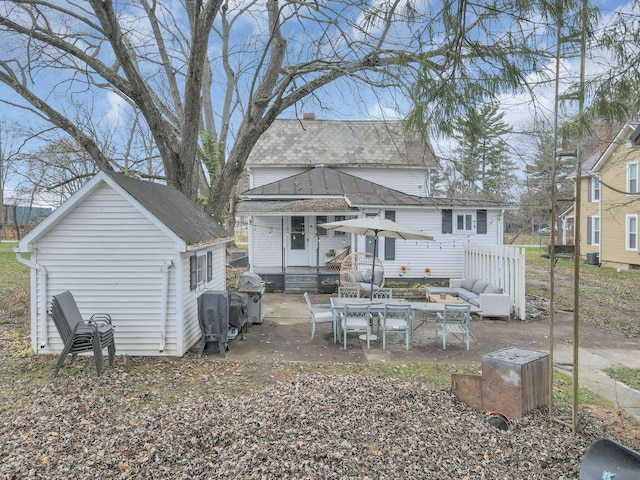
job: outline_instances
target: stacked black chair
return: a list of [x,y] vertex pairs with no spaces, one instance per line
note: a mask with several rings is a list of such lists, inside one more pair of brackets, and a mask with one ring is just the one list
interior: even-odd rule
[[100,376],[104,369],[103,350],[107,347],[110,367],[114,365],[115,351],[114,329],[110,315],[103,313],[95,313],[90,319],[85,321],[82,316],[71,292],[66,291],[53,296],[50,313],[64,345],[63,350],[58,358],[54,375],[55,377],[66,360],[67,355],[72,354],[70,365],[74,361],[78,353],[93,351],[97,373]]

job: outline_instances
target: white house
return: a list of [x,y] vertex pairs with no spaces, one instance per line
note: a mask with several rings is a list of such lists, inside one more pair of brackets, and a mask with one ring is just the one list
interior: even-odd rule
[[82,313],[87,317],[96,312],[105,312],[111,315],[115,326],[117,354],[181,356],[201,338],[197,315],[197,296],[205,289],[226,290],[226,245],[233,238],[201,209],[173,187],[135,179],[118,173],[100,172],[19,242],[16,253],[20,261],[31,267],[31,317],[32,347],[38,354],[58,354],[64,347],[53,322],[47,314],[52,295],[68,290],[72,292]]
[[249,264],[252,271],[275,283],[277,287],[293,292],[294,276],[309,275],[315,267],[318,273],[304,288],[309,288],[322,277],[331,275],[323,269],[329,252],[349,247],[352,251],[373,251],[373,239],[318,229],[317,224],[367,215],[380,215],[435,237],[433,242],[380,238],[377,255],[382,260],[386,278],[444,279],[461,277],[464,273],[463,244],[503,245],[503,214],[508,205],[464,199],[435,198],[432,194],[432,178],[436,163],[431,147],[405,131],[401,121],[323,121],[309,115],[303,120],[277,119],[258,141],[248,160],[249,188],[240,195],[237,213],[249,218]]

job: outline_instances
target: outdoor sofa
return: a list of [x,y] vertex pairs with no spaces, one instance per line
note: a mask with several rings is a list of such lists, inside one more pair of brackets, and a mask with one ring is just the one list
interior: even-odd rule
[[482,317],[510,317],[511,313],[511,304],[510,295],[503,293],[503,289],[481,279],[475,278],[467,278],[463,279],[450,279],[449,283],[449,287],[426,287],[426,295],[431,295],[446,294],[457,297],[463,301],[476,306],[482,310],[477,314]]

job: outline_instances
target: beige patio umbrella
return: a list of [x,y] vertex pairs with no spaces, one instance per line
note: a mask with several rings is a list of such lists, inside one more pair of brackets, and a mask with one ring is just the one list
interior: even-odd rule
[[348,220],[338,221],[321,224],[319,226],[327,230],[333,230],[367,236],[374,236],[373,263],[371,279],[371,298],[373,298],[373,284],[375,269],[375,263],[377,252],[378,237],[388,237],[409,240],[423,240],[434,241],[433,237],[416,230],[406,227],[391,220],[376,216],[374,217],[364,217]]

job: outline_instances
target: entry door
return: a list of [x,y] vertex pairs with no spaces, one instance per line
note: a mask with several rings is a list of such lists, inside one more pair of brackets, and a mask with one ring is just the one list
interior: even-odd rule
[[307,233],[307,224],[305,216],[292,216],[290,219],[290,225],[288,261],[288,266],[308,266],[309,262],[309,255],[308,251],[309,247],[309,241]]

